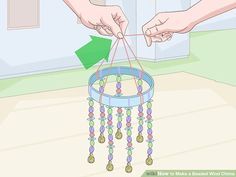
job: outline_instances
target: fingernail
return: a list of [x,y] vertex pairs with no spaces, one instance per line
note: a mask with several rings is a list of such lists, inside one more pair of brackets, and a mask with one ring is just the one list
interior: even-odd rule
[[122,33],[120,31],[117,35],[119,39],[123,39],[124,37]]
[[151,31],[149,30],[148,30],[144,33],[149,36],[150,34],[151,36]]

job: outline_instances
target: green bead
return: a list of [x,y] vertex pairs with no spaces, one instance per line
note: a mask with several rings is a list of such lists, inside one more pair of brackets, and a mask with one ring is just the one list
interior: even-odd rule
[[122,116],[118,116],[118,121],[121,122],[122,120]]
[[147,126],[149,129],[152,128],[152,124],[153,123],[149,122],[148,121]]
[[109,128],[108,130],[108,134],[112,134],[113,132],[112,128]]
[[147,108],[152,108],[152,103],[150,102],[147,103]]
[[99,83],[100,86],[104,86],[104,80],[100,80]]
[[132,154],[132,150],[128,150],[127,153],[130,157]]
[[113,154],[113,148],[109,148],[109,154]]
[[138,81],[138,85],[142,85],[143,83],[143,82],[140,78]]
[[139,125],[143,125],[143,120],[139,120]]
[[111,163],[113,162],[108,162],[107,166],[106,167],[107,171],[112,171],[114,168],[113,164]]
[[112,114],[113,112],[112,108],[108,108],[108,114]]
[[129,163],[125,168],[125,170],[127,173],[131,173],[132,171],[132,167]]
[[130,116],[131,114],[131,110],[129,109],[128,108],[126,112],[127,116]]
[[94,101],[93,100],[89,100],[89,106],[94,106]]
[[95,159],[93,155],[91,153],[88,158],[88,162],[90,163],[94,163],[95,161]]
[[94,146],[95,144],[94,140],[91,140],[90,143],[91,146]]
[[149,148],[152,148],[153,147],[153,143],[151,142],[149,142],[148,145]]
[[116,79],[117,82],[121,82],[121,76],[117,76]]
[[149,156],[146,160],[146,164],[148,165],[152,165],[153,163],[153,159],[150,157]]
[[100,125],[105,126],[105,121],[103,119],[100,123]]
[[101,134],[98,139],[98,142],[102,144],[105,142],[105,138],[103,134]]
[[89,124],[91,127],[94,126],[94,121],[90,121]]
[[131,130],[127,130],[127,135],[129,136],[133,135],[132,134]]

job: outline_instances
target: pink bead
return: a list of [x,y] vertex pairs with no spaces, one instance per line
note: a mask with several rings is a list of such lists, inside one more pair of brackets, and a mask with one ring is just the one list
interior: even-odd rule
[[131,123],[129,122],[125,124],[127,125],[125,126],[130,127],[131,125]]
[[150,140],[154,138],[153,137],[150,133],[148,136],[149,141]]
[[113,145],[113,141],[109,141],[108,143],[109,145]]
[[94,137],[95,135],[92,131],[90,134],[90,137]]
[[122,93],[121,92],[121,89],[117,89],[116,92],[118,94]]
[[117,113],[121,114],[122,112],[122,108],[118,108],[117,111]]
[[128,143],[127,144],[128,147],[132,147],[132,143],[130,142]]
[[107,123],[109,126],[113,124],[113,123],[110,119]]
[[138,115],[139,117],[143,117],[143,113],[141,111]]
[[105,117],[105,113],[100,113],[100,117]]
[[152,115],[147,115],[147,119],[150,119],[148,120],[152,119]]
[[88,115],[90,118],[94,117],[94,114],[93,113],[89,113]]

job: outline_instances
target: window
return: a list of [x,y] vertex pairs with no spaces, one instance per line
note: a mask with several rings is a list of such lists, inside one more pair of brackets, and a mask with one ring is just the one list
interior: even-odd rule
[[39,0],[8,0],[8,29],[18,29],[35,28],[40,26],[39,9],[40,7]]

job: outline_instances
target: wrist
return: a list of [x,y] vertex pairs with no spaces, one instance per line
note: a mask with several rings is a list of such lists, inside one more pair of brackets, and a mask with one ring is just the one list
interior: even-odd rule
[[186,20],[187,26],[192,29],[194,27],[200,22],[198,22],[199,18],[198,20],[198,15],[195,13],[193,8],[189,8],[189,9],[185,11],[185,15],[184,15]]
[[84,10],[88,9],[91,5],[92,6],[91,2],[88,0],[64,0],[65,3],[75,12],[78,17],[81,17],[81,15],[83,11]]

